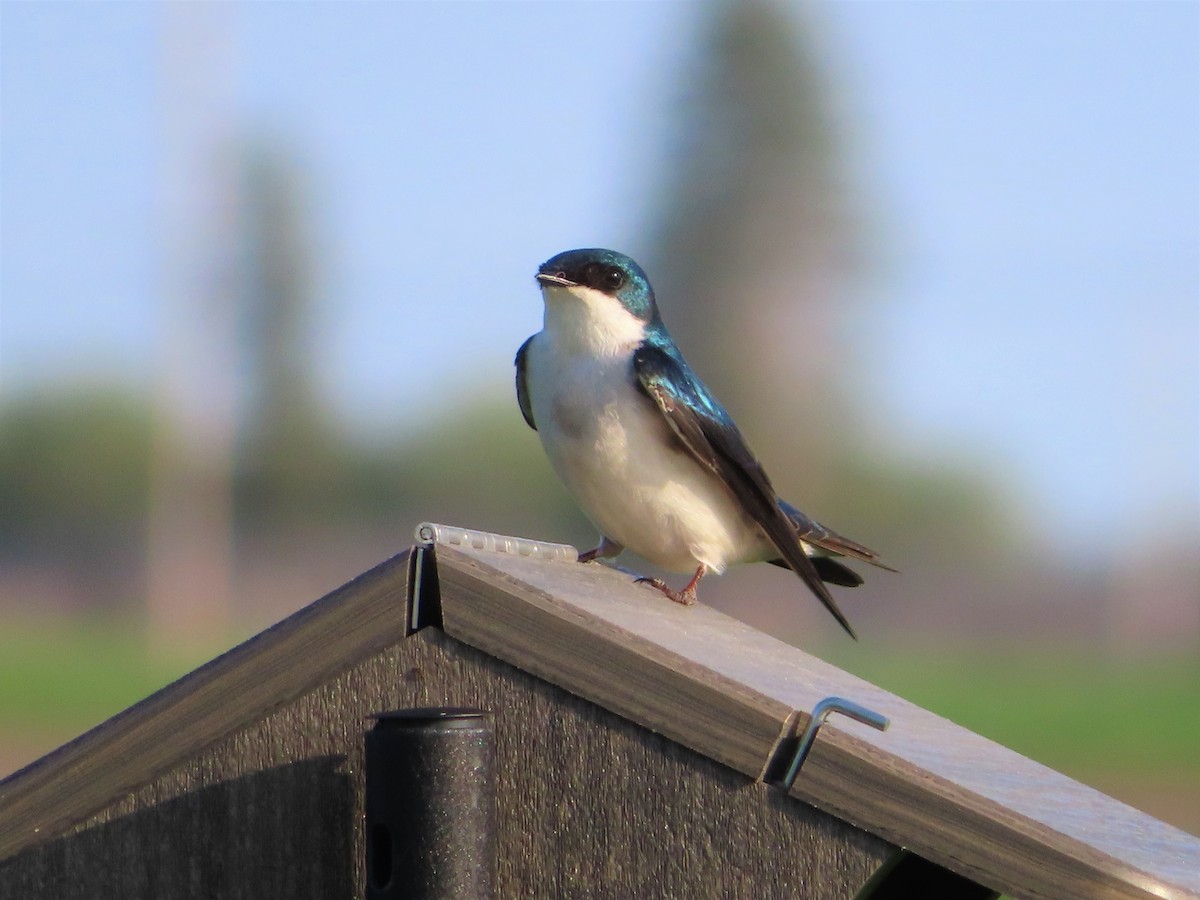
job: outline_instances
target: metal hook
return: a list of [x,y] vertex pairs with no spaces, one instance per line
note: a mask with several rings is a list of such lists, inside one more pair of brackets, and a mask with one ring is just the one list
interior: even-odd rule
[[791,789],[814,743],[818,730],[831,713],[839,713],[881,731],[886,731],[890,723],[888,718],[851,701],[831,695],[815,705],[812,711],[810,721],[801,738],[794,757],[787,771],[779,783],[786,791]]

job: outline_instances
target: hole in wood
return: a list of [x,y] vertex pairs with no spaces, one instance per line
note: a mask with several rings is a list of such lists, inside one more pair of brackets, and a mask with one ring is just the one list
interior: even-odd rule
[[392,843],[390,832],[386,825],[377,823],[373,827],[371,833],[371,844],[370,875],[372,886],[376,889],[384,889],[388,887],[392,879],[393,870]]

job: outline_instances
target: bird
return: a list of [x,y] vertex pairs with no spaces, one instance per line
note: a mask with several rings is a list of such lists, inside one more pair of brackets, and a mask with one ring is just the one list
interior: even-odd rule
[[664,324],[648,276],[632,258],[613,250],[592,248],[563,251],[543,263],[534,275],[544,303],[543,328],[523,343],[515,356],[517,400],[524,420],[538,435],[554,472],[602,535],[598,546],[577,556],[580,562],[613,558],[627,548],[668,572],[692,574],[684,589],[676,591],[659,578],[639,578],[680,604],[694,604],[700,579],[736,563],[767,562],[793,570],[852,638],[858,638],[824,582],[853,588],[864,579],[837,559],[851,557],[895,572],[872,550],[823,526],[780,498],[731,416],[690,367]]

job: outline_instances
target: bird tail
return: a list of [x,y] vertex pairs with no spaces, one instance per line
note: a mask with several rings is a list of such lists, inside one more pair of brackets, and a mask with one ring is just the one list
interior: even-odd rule
[[[866,562],[888,571],[897,572],[895,568],[884,562],[876,552],[865,546],[842,536],[812,519],[780,498],[779,506],[794,527],[798,537],[804,543],[823,550],[836,556],[848,557]],[[823,580],[846,586],[857,586],[863,580],[844,566],[826,557],[817,555],[812,557],[820,572],[822,564],[816,561],[825,559],[824,565],[831,575],[844,578],[847,574],[857,580],[850,584],[822,575]]]
[[[821,555],[810,555],[809,559],[820,578],[823,582],[844,587],[857,587],[863,583],[863,578],[851,569],[829,556]],[[781,558],[777,558],[767,561],[773,565],[787,569],[791,568],[787,561]]]
[[819,576],[824,582],[844,587],[857,587],[863,583],[863,579],[860,575],[841,563],[828,556],[812,556],[810,559]]

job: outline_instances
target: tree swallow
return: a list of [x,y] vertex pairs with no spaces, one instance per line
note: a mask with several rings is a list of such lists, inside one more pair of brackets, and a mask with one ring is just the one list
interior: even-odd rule
[[733,563],[765,561],[794,570],[852,637],[857,637],[823,582],[847,586],[861,585],[861,577],[832,557],[852,557],[887,569],[874,552],[823,527],[780,498],[731,417],[689,367],[661,319],[648,277],[632,259],[608,249],[581,249],[562,252],[541,265],[536,274],[545,305],[543,329],[524,342],[516,356],[516,391],[523,418],[538,434],[556,474],[602,534],[600,545],[578,557],[582,561],[613,557],[627,548],[668,571],[694,574],[681,592],[656,579],[645,579],[673,601],[694,604],[698,582],[709,570],[719,573]]

